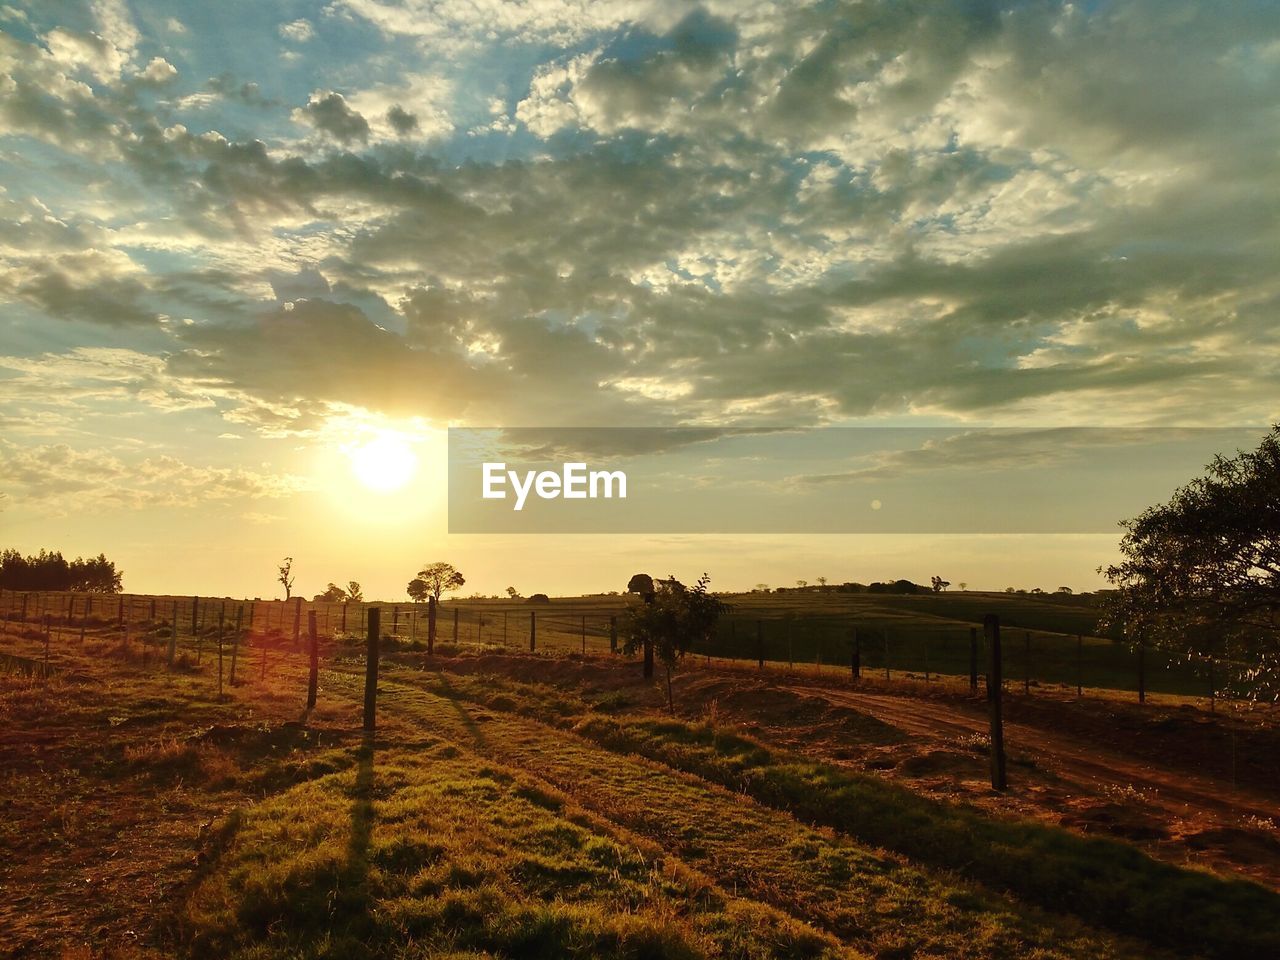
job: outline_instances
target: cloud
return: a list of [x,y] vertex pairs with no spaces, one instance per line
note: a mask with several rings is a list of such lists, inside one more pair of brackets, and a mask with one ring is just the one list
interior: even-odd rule
[[34,506],[55,513],[73,513],[113,507],[127,509],[161,506],[189,506],[206,501],[286,498],[309,488],[309,482],[293,475],[274,475],[234,468],[197,467],[165,454],[131,461],[105,449],[74,449],[64,443],[23,447],[0,439],[0,483],[5,485],[15,505]]
[[282,38],[297,43],[304,43],[312,39],[315,34],[312,24],[305,19],[298,19],[291,22],[283,24],[279,27],[279,33]]
[[306,106],[294,111],[294,118],[308,123],[342,143],[347,143],[355,140],[364,141],[369,138],[370,126],[363,116],[349,107],[345,98],[337,92],[317,90],[312,94]]

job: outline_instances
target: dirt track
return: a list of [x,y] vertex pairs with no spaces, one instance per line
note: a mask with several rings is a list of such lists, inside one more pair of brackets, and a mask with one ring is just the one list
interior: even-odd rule
[[[1009,807],[1089,831],[1114,833],[1131,839],[1152,841],[1163,856],[1237,871],[1280,887],[1280,832],[1257,828],[1258,823],[1280,824],[1280,801],[1261,792],[1232,786],[1231,782],[1165,766],[1150,758],[1140,759],[1068,733],[1050,732],[1036,725],[1005,723],[1006,749],[1011,761]],[[989,722],[982,708],[893,695],[811,685],[786,688],[801,696],[822,698],[832,705],[862,712],[909,735],[908,744],[884,748],[886,753],[926,755],[955,750],[957,739],[987,735]],[[977,765],[971,765],[962,783],[934,782],[934,789],[961,785],[972,800],[989,793],[985,779],[971,779]]]

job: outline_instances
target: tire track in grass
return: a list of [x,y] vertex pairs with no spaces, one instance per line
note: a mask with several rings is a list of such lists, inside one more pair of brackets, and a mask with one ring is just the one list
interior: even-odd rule
[[[928,873],[894,856],[803,825],[788,815],[689,775],[638,757],[619,755],[567,732],[519,716],[489,712],[384,676],[380,681],[380,708],[462,744],[482,756],[532,773],[574,799],[581,806],[657,843],[734,894],[750,896],[787,911],[879,958],[1088,958],[1164,956],[1151,948],[1012,901],[940,872]],[[360,679],[350,674],[330,674],[330,687],[355,697]]]

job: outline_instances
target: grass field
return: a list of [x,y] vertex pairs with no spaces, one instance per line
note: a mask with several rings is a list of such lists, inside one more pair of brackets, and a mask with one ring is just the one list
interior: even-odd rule
[[[948,733],[940,742],[874,715],[873,705],[887,696],[926,712],[952,696],[943,684],[864,680],[866,710],[833,706],[830,678],[690,666],[677,677],[681,711],[667,716],[662,697],[625,658],[513,654],[444,643],[434,658],[393,643],[382,665],[377,736],[358,730],[364,661],[353,646],[327,643],[318,708],[303,711],[305,657],[273,634],[246,636],[230,683],[231,645],[206,636],[178,637],[174,668],[166,666],[167,626],[140,626],[125,643],[115,623],[64,631],[46,649],[43,631],[12,624],[2,639],[7,667],[0,677],[4,803],[0,948],[25,956],[450,957],[1234,957],[1280,955],[1280,873],[1255,857],[1280,848],[1271,819],[1278,788],[1266,764],[1240,766],[1250,803],[1175,843],[1142,833],[1173,819],[1142,786],[1070,787],[1110,819],[1104,832],[1060,826],[1062,773],[1043,759],[1014,759],[1014,788],[1004,797],[983,789],[981,749]],[[1192,736],[1161,721],[1131,752],[1167,756],[1175,780],[1184,754],[1191,781],[1200,749]],[[1274,750],[1275,723],[1252,715],[1228,730],[1250,755]],[[1211,846],[1227,823],[1234,845]],[[1084,722],[1061,712],[1046,727]],[[1076,708],[1042,698],[1038,710]]]

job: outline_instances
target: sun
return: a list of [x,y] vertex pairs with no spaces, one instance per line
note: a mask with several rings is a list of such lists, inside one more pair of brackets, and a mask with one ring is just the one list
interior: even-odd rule
[[390,433],[383,433],[375,438],[347,450],[352,472],[359,482],[371,491],[382,493],[390,493],[401,489],[414,477],[418,464],[418,459],[410,445],[403,437]]

